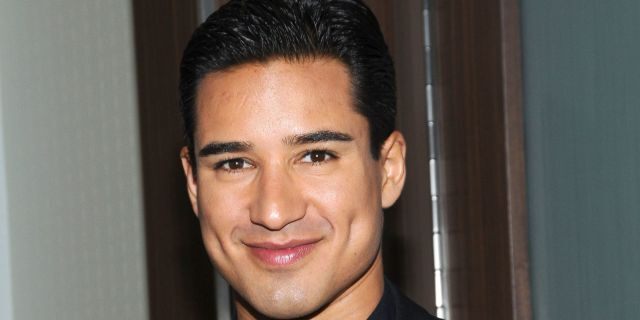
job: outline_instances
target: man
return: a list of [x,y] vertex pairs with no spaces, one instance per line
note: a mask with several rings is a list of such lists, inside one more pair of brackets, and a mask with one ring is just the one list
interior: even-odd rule
[[395,129],[395,79],[393,65],[375,17],[360,0],[231,0],[195,31],[184,53],[181,69],[180,89],[187,144],[181,153],[191,203],[200,223],[205,246],[215,266],[233,288],[237,319],[435,319],[400,293],[393,285],[384,279],[381,252],[383,209],[392,205],[400,195],[405,179],[405,140]]

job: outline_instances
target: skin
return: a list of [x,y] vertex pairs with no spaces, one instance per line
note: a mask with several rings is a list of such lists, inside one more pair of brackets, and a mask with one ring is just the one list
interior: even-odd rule
[[[399,132],[392,133],[384,143],[379,161],[371,157],[367,119],[355,111],[348,71],[338,60],[320,58],[301,61],[274,60],[260,64],[246,64],[208,75],[199,86],[197,97],[197,121],[194,136],[197,176],[191,166],[187,149],[183,148],[181,156],[192,206],[200,221],[205,246],[216,267],[234,289],[239,319],[274,318],[284,319],[299,318],[320,319],[367,318],[380,300],[383,290],[383,272],[380,247],[383,222],[382,209],[391,206],[400,195],[405,179],[405,141]],[[293,262],[279,266],[264,261],[254,250],[266,244],[286,247],[292,241],[304,243],[307,249]]]

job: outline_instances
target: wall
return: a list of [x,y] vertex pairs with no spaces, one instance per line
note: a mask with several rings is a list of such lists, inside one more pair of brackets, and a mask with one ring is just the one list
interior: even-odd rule
[[525,105],[532,288],[534,318],[543,320],[636,319],[640,313],[640,256],[637,249],[640,242],[640,46],[638,35],[640,24],[640,2],[633,0],[604,1],[592,0],[522,0],[524,60]]
[[[0,248],[0,262],[10,261],[11,301],[1,295],[0,305],[13,308],[13,319],[146,319],[147,310],[142,194],[139,164],[140,160],[131,5],[129,1],[70,0],[42,1],[5,0],[0,3],[0,83],[2,120],[2,162],[6,175],[0,174],[0,186],[6,186],[6,201],[0,205],[0,218],[8,222],[8,236],[0,231],[0,237],[9,238],[9,255]],[[8,272],[3,266],[0,270],[0,283],[4,289]],[[0,317],[7,320],[12,315],[3,311]]]

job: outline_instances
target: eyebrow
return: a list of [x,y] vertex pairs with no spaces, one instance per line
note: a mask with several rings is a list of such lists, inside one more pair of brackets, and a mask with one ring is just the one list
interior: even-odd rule
[[252,149],[253,145],[248,142],[213,142],[208,144],[201,149],[198,154],[200,157],[204,157],[213,155],[217,155],[225,153],[245,152]]
[[289,145],[297,145],[310,144],[322,142],[336,141],[341,142],[345,142],[354,141],[353,137],[345,133],[334,131],[324,130],[314,132],[290,136],[283,139],[283,143]]
[[[345,133],[327,130],[323,130],[314,132],[290,136],[286,137],[282,140],[285,145],[301,145],[332,141],[345,142],[354,141],[353,137]],[[233,141],[231,142],[212,142],[203,147],[198,154],[201,157],[216,155],[227,153],[245,152],[253,149],[253,144],[241,141]]]

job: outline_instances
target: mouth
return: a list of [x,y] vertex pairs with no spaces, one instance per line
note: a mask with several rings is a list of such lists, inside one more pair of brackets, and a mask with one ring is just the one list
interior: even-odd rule
[[269,242],[254,243],[246,244],[250,249],[250,252],[261,262],[268,266],[277,267],[283,267],[290,266],[301,260],[312,251],[319,240],[295,240],[280,244]]

